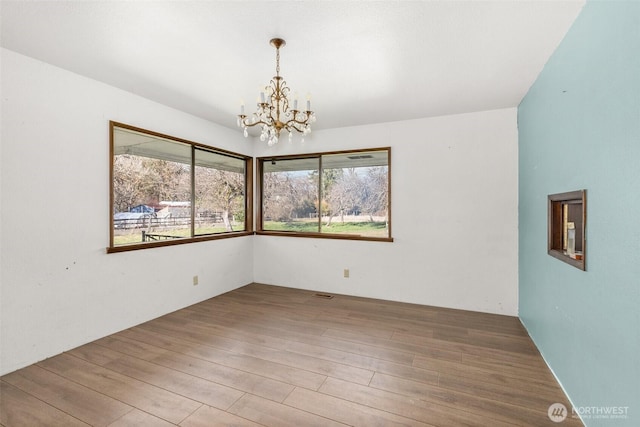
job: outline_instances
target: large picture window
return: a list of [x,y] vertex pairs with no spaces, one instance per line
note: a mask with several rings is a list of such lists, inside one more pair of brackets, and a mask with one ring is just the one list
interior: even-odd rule
[[259,205],[257,226],[259,234],[277,234],[281,235],[391,241],[390,200],[390,148],[364,150],[258,158],[258,193]]
[[251,158],[200,144],[110,121],[111,158],[111,227],[109,252],[182,243],[248,234],[251,230],[252,218],[251,198],[252,164]]

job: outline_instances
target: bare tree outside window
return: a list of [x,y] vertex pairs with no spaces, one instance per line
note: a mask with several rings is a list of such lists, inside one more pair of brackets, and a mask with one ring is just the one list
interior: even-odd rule
[[259,159],[261,190],[261,230],[266,231],[354,236],[377,239],[390,239],[389,206],[389,149],[310,155],[304,157],[274,158]]
[[111,247],[135,245],[161,241],[171,241],[247,230],[246,219],[246,206],[247,158],[199,145],[112,122],[112,206]]
[[195,193],[197,224],[195,234],[208,234],[225,231],[229,232],[245,230],[245,180],[244,161],[240,159],[231,159],[225,156],[205,150],[197,149],[195,153],[196,166],[195,171]]

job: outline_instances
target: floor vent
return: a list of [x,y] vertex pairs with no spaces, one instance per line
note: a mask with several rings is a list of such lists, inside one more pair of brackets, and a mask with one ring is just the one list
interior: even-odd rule
[[333,295],[326,294],[322,293],[317,293],[313,295],[315,296],[315,297],[327,299],[332,299],[333,297]]

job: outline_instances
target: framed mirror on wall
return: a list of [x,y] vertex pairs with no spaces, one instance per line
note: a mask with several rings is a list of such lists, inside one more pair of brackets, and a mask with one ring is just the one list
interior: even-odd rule
[[548,195],[548,254],[558,259],[584,271],[586,270],[586,199],[586,189],[568,192]]

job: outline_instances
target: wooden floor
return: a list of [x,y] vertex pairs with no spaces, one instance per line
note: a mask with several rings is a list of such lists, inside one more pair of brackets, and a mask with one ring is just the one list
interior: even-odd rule
[[559,402],[571,407],[517,318],[335,295],[331,300],[307,291],[253,284],[115,334],[2,377],[0,383],[0,423],[4,426],[205,426],[456,426],[582,426],[571,414],[562,424],[552,423],[546,414],[551,403]]

